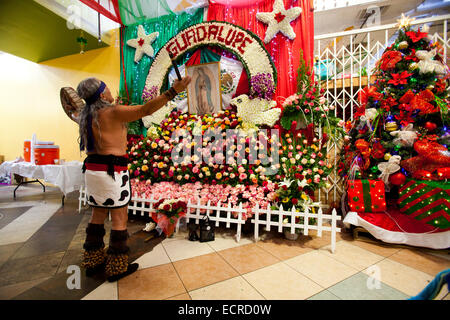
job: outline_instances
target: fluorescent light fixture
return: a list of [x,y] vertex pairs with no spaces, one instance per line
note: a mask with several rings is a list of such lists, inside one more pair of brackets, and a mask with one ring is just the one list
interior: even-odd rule
[[375,4],[381,1],[379,0],[314,0],[314,8],[316,12],[336,9],[354,6],[360,5]]

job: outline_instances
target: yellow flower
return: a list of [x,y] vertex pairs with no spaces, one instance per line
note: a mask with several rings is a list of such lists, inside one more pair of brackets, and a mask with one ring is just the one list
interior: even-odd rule
[[222,177],[222,175],[219,171],[216,175],[216,179],[220,180]]
[[128,163],[127,168],[130,169],[131,167],[131,163]]
[[142,171],[144,172],[148,170],[148,166],[147,165],[143,165],[141,168]]
[[307,195],[303,193],[301,196],[301,198],[305,201],[307,201],[309,199],[308,195]]
[[283,199],[282,202],[285,203],[289,202],[289,197],[288,199],[287,197]]
[[151,145],[151,146],[154,150],[157,146],[157,143],[153,142]]
[[158,168],[160,168],[160,169],[164,167],[164,163],[163,162],[159,162],[158,164]]

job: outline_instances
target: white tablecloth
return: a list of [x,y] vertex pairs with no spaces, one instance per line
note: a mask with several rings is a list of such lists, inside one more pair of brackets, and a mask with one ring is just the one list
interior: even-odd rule
[[36,165],[29,162],[23,162],[8,161],[0,164],[0,174],[5,173],[17,174],[24,177],[35,179],[40,179],[57,186],[66,195],[72,191],[79,190],[81,186],[84,186],[84,175],[81,170],[82,166],[82,163],[78,161],[73,161],[65,163],[61,165]]

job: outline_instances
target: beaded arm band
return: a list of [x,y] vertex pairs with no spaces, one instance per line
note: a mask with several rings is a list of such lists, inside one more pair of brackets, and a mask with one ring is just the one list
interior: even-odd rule
[[164,92],[164,94],[168,99],[169,101],[173,99],[177,96],[178,93],[176,91],[172,86],[170,89]]

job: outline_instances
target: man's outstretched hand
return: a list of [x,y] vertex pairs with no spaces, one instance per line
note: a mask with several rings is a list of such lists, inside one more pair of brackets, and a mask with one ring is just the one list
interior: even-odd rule
[[172,87],[176,90],[177,93],[179,93],[185,90],[190,82],[191,82],[191,79],[188,75],[180,80],[176,79],[173,83]]

